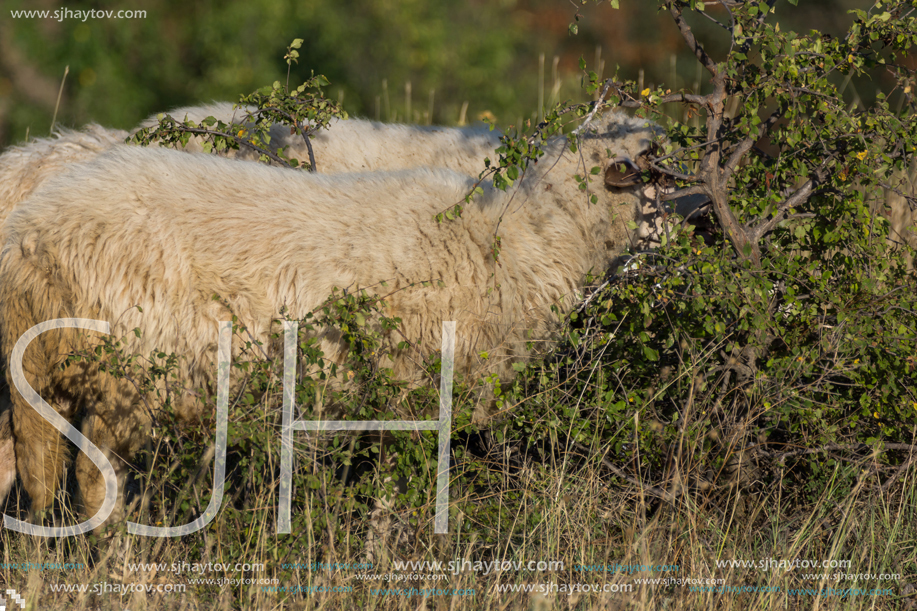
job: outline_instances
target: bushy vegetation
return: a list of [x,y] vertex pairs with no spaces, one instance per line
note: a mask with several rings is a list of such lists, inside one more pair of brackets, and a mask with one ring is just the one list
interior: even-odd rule
[[[394,121],[441,124],[472,123],[482,116],[495,116],[503,125],[541,115],[541,106],[570,98],[581,99],[576,62],[584,56],[591,69],[609,76],[619,64],[627,77],[677,87],[704,84],[672,25],[658,20],[654,3],[625,3],[615,12],[607,2],[574,6],[557,0],[367,0],[351,1],[235,0],[188,3],[177,0],[144,0],[143,5],[126,6],[110,1],[74,0],[59,6],[19,0],[6,1],[0,19],[0,149],[48,133],[54,115],[59,125],[78,126],[91,122],[128,130],[150,115],[177,106],[229,99],[285,77],[287,67],[275,61],[292,38],[303,38],[302,61],[295,73],[299,83],[315,71],[331,80],[329,92],[352,115]],[[868,6],[867,0],[810,0],[797,7],[781,6],[781,24],[796,28],[813,23],[832,35],[844,30],[844,9]],[[61,10],[145,10],[145,16],[132,18],[87,18],[52,14]],[[854,80],[848,88],[868,100],[873,96],[873,83]],[[49,10],[49,18],[11,16],[17,10]],[[569,36],[569,24],[579,12],[578,36]],[[706,32],[707,22],[696,24]]]
[[[618,75],[606,80],[582,62],[582,80],[591,103],[556,105],[541,122],[509,128],[484,177],[510,190],[551,135],[589,123],[597,112],[626,109],[665,125],[669,140],[643,174],[657,189],[659,206],[691,193],[710,199],[707,217],[683,219],[672,213],[660,249],[633,255],[597,278],[586,297],[565,316],[558,346],[547,358],[520,365],[515,380],[459,380],[455,387],[449,536],[432,536],[436,441],[431,433],[397,433],[388,438],[297,434],[292,535],[274,534],[278,493],[281,367],[256,344],[234,366],[247,382],[231,403],[227,498],[212,527],[184,538],[147,540],[111,534],[112,555],[86,541],[37,542],[5,535],[7,555],[86,559],[94,578],[115,570],[124,581],[151,577],[129,574],[124,554],[139,562],[258,560],[284,585],[352,587],[350,593],[280,594],[249,586],[191,587],[183,599],[130,599],[131,608],[354,608],[417,608],[417,597],[380,597],[355,572],[284,568],[285,563],[354,563],[363,558],[372,502],[385,489],[396,498],[388,514],[395,524],[371,573],[389,573],[393,560],[564,560],[565,570],[553,573],[451,574],[433,587],[474,588],[477,596],[449,598],[450,608],[810,608],[817,598],[825,608],[909,608],[916,570],[913,435],[917,427],[917,294],[912,250],[889,234],[888,220],[877,213],[876,191],[899,191],[914,209],[913,170],[917,144],[914,51],[917,40],[917,2],[897,0],[852,13],[844,36],[793,32],[778,26],[774,0],[715,3],[659,0],[709,82],[700,89],[652,87]],[[392,379],[379,348],[381,334],[398,325],[371,294],[337,294],[300,324],[299,360],[307,364],[294,392],[303,419],[335,404],[349,420],[435,417],[439,398],[432,384],[417,389]],[[167,401],[157,401],[154,444],[135,475],[135,521],[185,523],[201,512],[209,497],[210,421],[191,428],[175,425]],[[864,586],[891,588],[882,596],[814,595],[790,590],[864,585],[720,562],[769,559],[851,560],[850,573],[899,574],[899,579]],[[242,101],[256,105],[268,121],[316,122],[341,112],[324,98],[322,76],[291,92],[279,82]],[[213,149],[264,144],[262,126],[241,135],[214,121],[198,125],[166,120],[138,140],[178,141],[209,131]],[[632,593],[549,595],[498,592],[499,585],[543,582],[633,585]],[[102,358],[118,375],[169,375],[169,355],[158,355],[138,368],[112,344]],[[316,328],[337,328],[350,344],[349,358],[341,367],[325,362],[313,335]],[[633,577],[715,578],[746,591],[692,591],[687,584],[634,585]],[[610,573],[584,574],[575,565],[679,565],[678,575]],[[844,97],[844,87],[855,77],[890,84],[868,108]],[[501,415],[479,431],[470,420],[484,385],[497,402]],[[716,20],[718,41],[700,41],[691,25],[702,19]],[[591,167],[579,176],[585,202],[600,185]],[[30,583],[33,605],[55,604]],[[438,355],[426,355],[432,381],[439,366]],[[265,160],[305,166],[305,162],[272,157],[264,146]],[[439,222],[459,222],[460,205]],[[90,609],[87,597],[68,601]],[[500,260],[499,234],[492,255]]]

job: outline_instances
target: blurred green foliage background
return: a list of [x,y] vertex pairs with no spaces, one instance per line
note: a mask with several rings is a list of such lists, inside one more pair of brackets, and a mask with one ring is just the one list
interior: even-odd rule
[[[567,99],[580,100],[578,60],[583,56],[589,68],[610,77],[619,65],[621,77],[638,79],[642,68],[646,84],[663,83],[672,88],[705,86],[694,59],[683,54],[683,43],[667,15],[659,14],[654,2],[621,0],[621,10],[575,0],[201,0],[70,0],[62,5],[53,0],[4,0],[0,21],[0,148],[49,132],[65,67],[69,66],[56,121],[75,127],[93,121],[112,127],[130,128],[147,116],[179,105],[231,99],[286,76],[284,49],[297,36],[305,41],[290,84],[297,84],[312,71],[326,75],[332,83],[325,93],[342,100],[348,113],[389,121],[454,124],[493,115],[500,125],[515,124],[537,115],[539,105]],[[845,9],[870,6],[866,0],[800,0],[798,8],[782,0],[777,13],[785,30],[839,32],[849,20]],[[146,17],[130,19],[12,17],[15,10],[146,10]],[[695,23],[703,38],[718,28],[711,21],[701,20]],[[720,33],[710,50],[723,53],[727,42]],[[579,13],[578,36],[570,36],[569,27]],[[712,17],[728,18],[722,8],[710,7]]]

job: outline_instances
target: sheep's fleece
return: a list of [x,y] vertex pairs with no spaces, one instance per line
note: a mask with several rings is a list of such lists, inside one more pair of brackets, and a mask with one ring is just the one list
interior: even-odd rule
[[11,147],[0,156],[0,224],[2,224],[18,203],[27,197],[48,178],[60,173],[70,164],[88,161],[100,153],[126,140],[128,132],[104,128],[98,125],[90,124],[80,131],[60,129],[51,137],[38,139],[22,145]]
[[[397,169],[419,167],[432,167],[445,168],[477,176],[485,169],[485,158],[496,160],[494,152],[500,145],[500,133],[481,126],[461,128],[380,123],[364,119],[353,118],[342,120],[334,118],[326,129],[319,130],[311,140],[316,159],[317,171],[327,173]],[[206,105],[178,108],[166,113],[180,121],[189,120],[199,123],[210,116],[228,123],[241,124],[245,119],[247,108],[234,109],[231,103],[217,102]],[[286,156],[308,161],[308,151],[303,139],[287,126],[275,124],[270,128],[271,148],[285,147]],[[227,151],[225,155],[254,161],[258,156],[253,150],[243,146],[238,150]],[[192,137],[183,150],[190,152],[202,152],[200,137]],[[155,126],[159,122],[157,116],[152,116],[141,123],[135,130]]]
[[[109,129],[92,124],[79,131],[60,128],[52,137],[36,139],[24,145],[9,147],[0,157],[0,227],[20,201],[27,197],[48,178],[60,173],[70,164],[86,161],[117,144],[124,142],[128,135],[126,131]],[[10,422],[9,397],[5,391],[0,394],[0,494],[1,501],[15,480],[15,462],[14,445]]]
[[[218,321],[230,320],[230,309],[256,338],[275,351],[269,339],[283,307],[295,319],[318,307],[336,287],[388,294],[388,314],[403,319],[399,334],[390,336],[390,349],[407,336],[417,349],[394,350],[393,373],[403,379],[418,380],[418,358],[438,349],[442,320],[458,321],[457,371],[512,376],[512,363],[528,357],[527,341],[542,347],[556,327],[551,305],[568,310],[589,271],[602,271],[631,239],[627,225],[646,202],[642,183],[623,188],[603,186],[601,173],[590,186],[600,202],[591,205],[573,177],[598,164],[612,176],[612,158],[636,159],[658,135],[658,127],[618,114],[609,114],[573,155],[562,138],[550,143],[546,157],[528,169],[516,188],[504,193],[487,184],[458,220],[436,224],[433,216],[462,201],[476,179],[447,170],[430,169],[323,176],[171,150],[120,145],[49,179],[8,218],[0,264],[0,345],[7,363],[15,342],[33,325],[56,318],[106,319],[129,353],[148,356],[153,350],[179,354],[182,388],[191,389],[209,385],[214,373]],[[69,421],[84,407],[83,433],[112,458],[130,459],[146,438],[150,418],[133,385],[79,362],[60,369],[70,351],[95,347],[99,339],[72,329],[46,332],[32,342],[22,362],[27,381]],[[66,462],[60,435],[13,390],[13,423],[19,474],[36,510],[50,505]],[[104,498],[104,483],[96,467],[80,452],[75,471],[87,513],[94,514]],[[189,393],[175,403],[181,418],[199,418],[202,405]],[[321,342],[327,356],[338,358],[343,350],[338,337],[325,333]],[[502,255],[496,265],[491,252],[495,230],[502,238]],[[233,353],[238,357],[242,339],[234,339]],[[230,308],[211,298],[218,294]],[[0,464],[0,475],[13,468]],[[431,284],[406,288],[423,280]]]

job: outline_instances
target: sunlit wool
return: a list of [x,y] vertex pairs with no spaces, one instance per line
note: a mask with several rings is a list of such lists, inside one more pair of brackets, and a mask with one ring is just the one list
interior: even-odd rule
[[86,126],[82,131],[59,129],[53,137],[37,139],[8,149],[0,156],[0,223],[2,223],[18,203],[27,197],[48,178],[60,173],[71,164],[86,161],[116,144],[124,142],[128,135],[126,131],[109,129],[94,124]]
[[[457,320],[456,368],[465,374],[513,375],[512,364],[530,356],[530,345],[552,340],[557,321],[552,305],[564,312],[572,306],[588,272],[602,272],[632,238],[628,226],[647,202],[642,184],[623,189],[605,187],[600,173],[590,188],[600,199],[591,205],[573,175],[596,165],[609,171],[612,159],[636,158],[649,147],[659,128],[620,114],[609,114],[573,154],[563,137],[550,143],[546,157],[528,169],[515,188],[503,193],[487,183],[459,220],[436,223],[433,216],[462,201],[476,179],[441,168],[324,176],[157,148],[118,146],[45,182],[7,221],[7,238],[0,256],[0,338],[7,363],[16,341],[33,325],[59,317],[107,320],[129,354],[148,355],[154,350],[180,355],[180,381],[185,389],[208,387],[215,372],[217,324],[234,314],[269,349],[282,307],[295,319],[318,307],[336,287],[387,294],[388,315],[402,318],[400,333],[388,337],[395,377],[417,381],[419,359],[440,347],[442,320]],[[22,365],[28,382],[68,421],[84,407],[83,433],[110,456],[123,483],[123,465],[145,441],[150,418],[132,382],[114,378],[83,362],[61,367],[71,350],[94,347],[99,339],[77,330],[56,330],[37,337],[27,351]],[[36,510],[50,505],[67,460],[58,433],[13,390],[13,420],[19,473]],[[87,513],[93,515],[104,499],[104,483],[96,467],[80,452],[75,470]],[[202,404],[189,393],[175,401],[180,417],[197,418]],[[326,332],[321,346],[328,357],[339,360],[345,348],[338,336]],[[495,232],[503,239],[499,263],[491,255]],[[413,343],[412,349],[395,349],[404,337]],[[241,339],[232,348],[238,358]]]
[[[60,128],[52,137],[39,139],[7,149],[0,157],[0,228],[15,207],[47,179],[63,171],[68,165],[89,160],[99,153],[125,140],[128,132],[103,128],[98,125],[88,125],[81,131]],[[7,396],[4,391],[0,397],[0,453],[0,498],[4,498],[15,479],[15,459]]]
[[[327,129],[319,130],[311,141],[318,171],[324,173],[402,169],[425,166],[450,169],[477,177],[485,168],[484,158],[497,159],[493,151],[500,146],[500,132],[481,126],[459,128],[453,127],[389,124],[354,118],[343,120],[334,118]],[[246,109],[234,109],[232,103],[216,103],[174,109],[167,114],[180,121],[189,120],[199,123],[210,116],[227,123],[242,124],[246,118]],[[274,124],[270,129],[270,145],[273,150],[284,146],[286,156],[308,162],[308,151],[304,139],[288,126]],[[258,154],[243,145],[239,150],[226,151],[227,156],[256,161]],[[184,150],[191,152],[202,152],[200,137],[192,137]],[[158,116],[152,116],[140,124],[137,129],[158,125]]]

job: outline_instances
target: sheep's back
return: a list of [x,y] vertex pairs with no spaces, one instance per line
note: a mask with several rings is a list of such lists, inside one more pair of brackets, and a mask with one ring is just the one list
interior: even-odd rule
[[[424,347],[438,341],[440,320],[475,317],[485,310],[490,235],[483,223],[485,205],[475,218],[439,225],[434,220],[435,214],[461,200],[473,180],[450,172],[429,170],[323,177],[197,155],[121,146],[47,183],[9,221],[10,238],[0,260],[0,282],[34,294],[53,294],[67,303],[68,315],[112,321],[114,334],[126,337],[131,350],[142,353],[155,349],[189,356],[192,362],[211,363],[217,321],[229,319],[231,309],[259,340],[266,340],[282,306],[297,318],[319,306],[334,288],[366,288],[390,296],[392,314],[403,318]],[[407,288],[412,282],[431,281],[428,287]],[[130,333],[136,326],[144,331],[138,340]],[[219,294],[227,307],[211,298]]]

